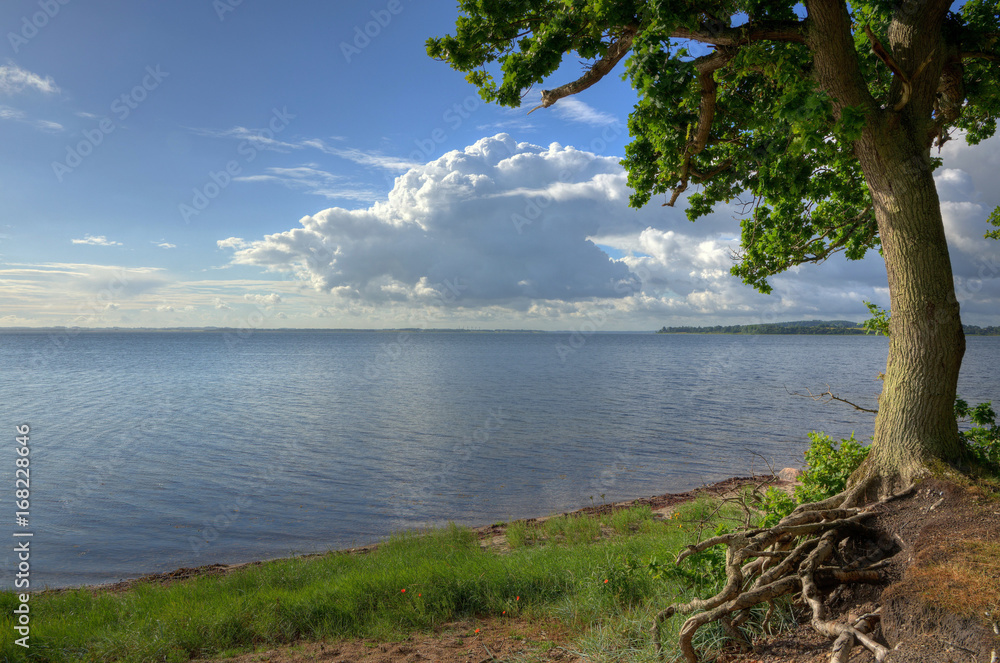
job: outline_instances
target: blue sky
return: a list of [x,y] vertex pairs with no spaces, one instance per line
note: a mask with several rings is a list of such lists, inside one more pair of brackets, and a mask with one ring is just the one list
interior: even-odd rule
[[[407,0],[346,3],[183,0],[167,3],[64,0],[11,1],[0,7],[0,183],[0,326],[459,327],[565,329],[654,329],[664,324],[719,324],[805,318],[864,318],[863,298],[887,304],[884,269],[878,255],[850,264],[837,259],[775,279],[775,295],[761,296],[727,274],[739,222],[729,209],[693,226],[678,208],[629,209],[620,165],[634,93],[617,75],[573,98],[527,115],[535,94],[521,110],[485,105],[460,74],[424,55],[425,39],[452,31],[456,11],[452,3],[419,3]],[[956,140],[945,147],[946,168],[938,174],[965,320],[977,324],[1000,324],[997,248],[981,238],[989,211],[1000,202],[996,184],[998,144],[995,140],[973,149]],[[553,79],[553,86],[577,77],[581,66],[573,60]]]

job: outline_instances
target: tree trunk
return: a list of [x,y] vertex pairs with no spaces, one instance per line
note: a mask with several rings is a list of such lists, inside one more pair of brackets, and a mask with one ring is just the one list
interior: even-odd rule
[[870,455],[850,480],[853,501],[885,495],[910,484],[938,461],[954,463],[964,455],[953,410],[958,376],[965,345],[942,218],[930,160],[938,85],[948,51],[942,30],[949,0],[900,0],[888,31],[889,46],[896,66],[909,73],[908,84],[897,74],[882,105],[871,97],[857,57],[848,10],[843,0],[805,0],[811,22],[808,43],[814,57],[816,82],[830,95],[837,113],[850,106],[866,111],[867,122],[854,147],[872,197],[888,278],[891,306],[889,354]]
[[869,498],[885,495],[906,486],[929,471],[936,460],[954,464],[964,457],[953,408],[965,343],[938,197],[930,165],[929,152],[915,137],[914,132],[901,130],[898,121],[872,127],[869,150],[860,145],[858,151],[873,198],[887,272],[891,303],[890,346],[871,454],[850,482]]

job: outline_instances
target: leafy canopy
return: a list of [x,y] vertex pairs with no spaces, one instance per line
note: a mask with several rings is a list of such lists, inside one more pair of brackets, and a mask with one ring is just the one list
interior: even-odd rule
[[[871,196],[853,146],[874,113],[898,112],[908,92],[905,68],[916,87],[920,63],[901,64],[908,54],[894,52],[899,29],[935,0],[865,0],[846,7],[841,0],[811,0],[806,6],[785,0],[701,0],[696,3],[661,0],[460,0],[455,34],[427,40],[428,54],[463,72],[485,100],[517,108],[531,88],[547,79],[571,53],[593,62],[580,79],[541,93],[543,107],[595,84],[626,56],[625,75],[639,96],[628,123],[632,139],[623,162],[634,192],[629,203],[638,208],[661,194],[671,204],[691,185],[687,213],[692,221],[727,203],[743,214],[741,246],[733,272],[763,292],[771,291],[766,278],[799,263],[822,261],[839,250],[855,260],[880,244]],[[1000,112],[1000,69],[997,56],[1000,37],[1000,1],[969,0],[956,13],[941,9],[940,47],[931,51],[941,75],[937,95],[923,120],[930,129],[923,155],[907,167],[930,170],[940,163],[930,156],[931,141],[947,141],[950,131],[961,130],[973,145],[994,134]],[[871,104],[845,104],[823,88],[816,75],[816,49],[826,46],[810,36],[813,6],[837,5],[850,13],[849,38]]]

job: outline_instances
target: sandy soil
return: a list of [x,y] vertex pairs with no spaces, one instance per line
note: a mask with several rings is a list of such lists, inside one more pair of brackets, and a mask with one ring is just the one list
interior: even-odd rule
[[[223,659],[224,663],[303,663],[317,661],[333,663],[390,663],[401,662],[482,663],[514,660],[530,662],[581,663],[585,660],[572,651],[569,638],[558,623],[533,623],[521,620],[486,619],[473,621],[469,620],[447,624],[435,633],[414,635],[402,642],[390,643],[365,640],[308,643],[248,654],[235,658]],[[212,659],[213,663],[220,663],[220,659]]]

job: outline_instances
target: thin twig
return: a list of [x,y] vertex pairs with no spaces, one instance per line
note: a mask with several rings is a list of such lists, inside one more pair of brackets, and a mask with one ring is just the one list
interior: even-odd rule
[[807,388],[805,394],[797,392],[789,392],[786,387],[786,391],[789,395],[798,396],[805,398],[810,398],[815,401],[824,403],[828,403],[832,401],[838,401],[849,405],[859,411],[875,414],[877,414],[878,410],[869,409],[858,405],[848,400],[833,394],[829,384],[827,391],[821,394],[814,394]]

